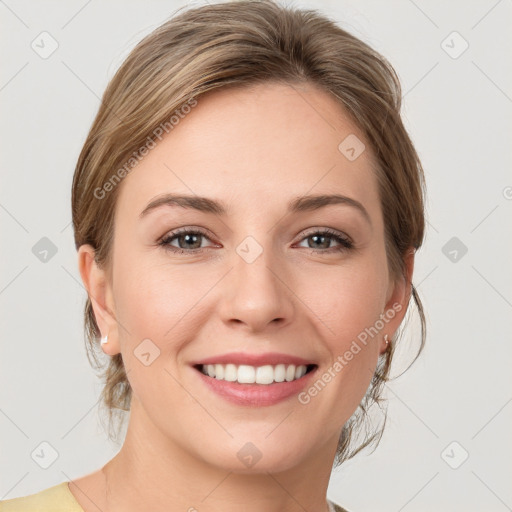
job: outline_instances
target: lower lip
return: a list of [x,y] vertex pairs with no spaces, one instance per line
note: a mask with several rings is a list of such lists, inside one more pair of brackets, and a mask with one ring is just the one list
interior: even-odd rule
[[232,403],[245,406],[267,406],[276,404],[298,394],[303,389],[308,385],[313,375],[316,373],[317,367],[300,378],[290,382],[286,382],[269,384],[244,384],[216,379],[206,375],[196,368],[194,370],[205,384],[214,392],[223,398]]

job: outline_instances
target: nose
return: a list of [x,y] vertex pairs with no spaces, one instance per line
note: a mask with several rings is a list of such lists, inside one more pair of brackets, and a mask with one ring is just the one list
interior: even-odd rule
[[219,308],[223,321],[230,324],[231,329],[237,324],[239,328],[244,328],[253,333],[262,332],[270,328],[281,328],[290,323],[294,313],[293,293],[287,282],[286,272],[276,262],[270,255],[271,250],[264,250],[257,259],[249,263],[236,253],[234,259],[234,266],[225,278]]

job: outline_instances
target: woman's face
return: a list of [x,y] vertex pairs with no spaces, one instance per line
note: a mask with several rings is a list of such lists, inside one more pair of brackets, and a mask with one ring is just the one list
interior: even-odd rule
[[[239,90],[225,89],[200,98],[189,114],[123,179],[116,208],[112,274],[108,278],[99,269],[91,285],[96,315],[103,335],[110,334],[104,350],[112,355],[121,352],[133,393],[130,427],[145,437],[141,442],[155,443],[216,466],[240,472],[281,471],[328,453],[332,458],[342,426],[357,408],[369,385],[380,352],[385,350],[384,334],[393,335],[405,312],[408,297],[403,282],[395,286],[390,277],[385,253],[384,230],[376,177],[371,169],[370,150],[361,146],[363,137],[333,98],[311,86],[267,84]],[[190,197],[187,203],[160,202],[160,206],[147,206],[167,194]],[[314,365],[313,370],[295,381],[290,364]],[[203,362],[217,363],[218,379],[204,374],[198,366]],[[285,382],[269,384],[229,382],[223,378],[251,381],[257,373],[259,378]],[[344,196],[342,200],[313,201],[310,196]]]

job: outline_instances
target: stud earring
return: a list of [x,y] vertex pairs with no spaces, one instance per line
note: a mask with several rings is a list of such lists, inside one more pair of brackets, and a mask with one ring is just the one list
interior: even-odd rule
[[388,336],[386,333],[384,336],[385,343],[386,341],[386,346],[388,346],[389,342]]
[[107,343],[108,343],[108,335],[104,336],[106,337],[101,338],[101,345],[103,345]]

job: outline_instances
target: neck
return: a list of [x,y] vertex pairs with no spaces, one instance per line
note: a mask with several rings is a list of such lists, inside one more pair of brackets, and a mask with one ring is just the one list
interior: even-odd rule
[[167,438],[152,424],[142,411],[140,405],[133,401],[125,442],[119,453],[103,467],[105,482],[105,511],[122,510],[126,512],[149,510],[156,512],[199,512],[203,510],[234,512],[242,509],[246,512],[305,512],[328,512],[326,494],[338,439],[330,440],[297,466],[280,472],[262,471],[258,472],[216,467],[195,456]]

